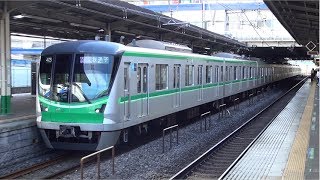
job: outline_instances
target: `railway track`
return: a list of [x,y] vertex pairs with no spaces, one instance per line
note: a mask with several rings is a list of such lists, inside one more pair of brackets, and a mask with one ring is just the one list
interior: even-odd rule
[[276,100],[267,107],[258,113],[253,117],[247,121],[240,127],[234,131],[222,140],[199,157],[176,174],[169,179],[222,179],[241,158],[250,147],[256,140],[272,122],[275,117],[279,114],[292,98],[297,91],[303,84],[307,80],[305,78],[290,89],[283,95]]
[[0,179],[50,179],[54,178],[59,177],[64,174],[73,170],[79,166],[79,158],[84,155],[79,154],[73,155],[69,153],[66,153],[55,158],[32,166],[6,175],[0,177]]

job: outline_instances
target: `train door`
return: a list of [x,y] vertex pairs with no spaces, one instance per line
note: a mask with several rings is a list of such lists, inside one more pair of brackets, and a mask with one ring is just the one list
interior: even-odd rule
[[180,106],[181,98],[181,88],[180,84],[181,84],[180,80],[181,74],[181,65],[179,65],[175,64],[174,67],[174,73],[173,86],[175,93],[173,99],[174,97],[173,103],[174,101],[174,107],[178,107]]
[[131,99],[130,92],[130,63],[125,63],[124,66],[124,85],[123,83],[124,89],[124,96],[126,100],[127,98],[127,101],[124,101],[124,120],[126,120],[130,119],[130,103]]
[[148,115],[149,105],[149,92],[148,85],[149,81],[148,64],[144,63],[139,63],[137,69],[137,92],[140,96],[140,98],[137,103],[138,103],[138,115],[141,116],[139,117]]
[[203,79],[202,75],[203,77],[203,71],[202,73],[203,69],[203,67],[204,66],[200,65],[198,67],[198,83],[199,87],[198,94],[198,100],[200,101],[202,100],[203,92]]

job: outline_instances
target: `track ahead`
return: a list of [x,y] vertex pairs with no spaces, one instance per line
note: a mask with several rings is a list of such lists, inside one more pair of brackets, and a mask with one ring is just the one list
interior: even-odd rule
[[245,153],[255,141],[260,136],[273,120],[283,109],[294,96],[297,91],[303,84],[307,80],[305,78],[286,92],[286,93],[276,100],[270,105],[261,111],[221,141],[199,157],[194,161],[179,172],[170,179],[200,179],[198,178],[212,179],[223,178]]

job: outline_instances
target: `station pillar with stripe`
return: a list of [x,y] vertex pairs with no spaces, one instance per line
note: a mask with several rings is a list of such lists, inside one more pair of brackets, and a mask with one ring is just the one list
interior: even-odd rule
[[3,6],[4,7],[0,9],[0,68],[1,96],[0,110],[0,114],[5,115],[10,113],[11,111],[11,55],[10,24],[10,20],[9,13],[7,10],[7,2],[4,2]]

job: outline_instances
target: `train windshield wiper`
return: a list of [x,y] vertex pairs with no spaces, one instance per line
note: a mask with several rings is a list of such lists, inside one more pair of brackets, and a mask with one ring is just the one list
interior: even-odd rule
[[73,82],[72,81],[72,85],[78,86],[77,87],[86,101],[90,104],[92,104],[92,102],[90,100],[85,94],[82,90],[81,88],[77,83]]

